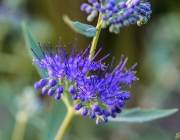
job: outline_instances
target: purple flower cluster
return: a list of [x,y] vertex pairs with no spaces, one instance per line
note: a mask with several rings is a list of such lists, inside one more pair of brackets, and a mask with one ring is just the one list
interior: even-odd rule
[[150,15],[152,12],[151,8],[151,4],[146,0],[128,0],[127,2],[114,0],[89,0],[87,1],[91,4],[83,3],[81,6],[81,10],[84,11],[90,15],[87,18],[88,21],[92,21],[98,14],[98,13],[102,13],[102,17],[101,20],[103,21],[102,26],[104,28],[105,28],[110,25],[109,30],[111,31],[109,32],[119,33],[121,27],[126,26],[130,26],[128,25],[137,23],[138,26],[142,26],[141,25],[146,23],[150,17]]
[[[125,66],[128,60],[128,58],[123,59],[123,54],[118,65],[113,69],[113,64],[114,58],[109,66],[106,66],[101,62],[110,55],[109,54],[105,56],[101,59],[95,62],[96,57],[102,49],[101,48],[97,51],[92,59],[89,59],[89,50],[90,46],[86,49],[79,52],[77,50],[77,43],[74,45],[69,47],[71,53],[67,54],[66,47],[62,47],[59,42],[55,50],[54,50],[50,44],[50,50],[44,42],[44,49],[39,45],[42,51],[43,57],[41,60],[34,50],[32,50],[36,57],[32,61],[37,64],[43,68],[47,68],[48,72],[48,78],[43,78],[34,84],[35,89],[42,88],[42,94],[47,94],[51,96],[55,94],[55,99],[60,99],[64,91],[68,91],[72,97],[72,100],[77,100],[78,102],[74,107],[75,110],[81,110],[81,114],[85,117],[88,113],[91,119],[97,118],[96,122],[98,125],[101,121],[108,122],[108,116],[116,117],[116,113],[120,113],[126,99],[127,101],[130,97],[130,92],[123,89],[129,86],[135,81],[139,79],[135,75],[136,72],[132,71],[137,65],[136,62],[131,68],[127,70]],[[68,89],[64,89],[64,85],[68,85]]]
[[81,102],[75,105],[75,110],[78,110],[82,108],[82,110],[81,115],[86,116],[89,111],[90,118],[94,119],[97,115],[97,119],[96,123],[99,124],[101,120],[105,122],[109,121],[108,120],[108,116],[115,117],[116,117],[116,113],[121,113],[121,109],[124,105],[126,99],[127,101],[130,97],[130,92],[123,89],[129,86],[135,81],[139,79],[135,77],[135,72],[131,71],[137,66],[136,62],[130,69],[126,70],[125,65],[128,59],[127,57],[123,62],[123,55],[119,63],[114,70],[112,70],[113,58],[111,65],[105,70],[100,74],[91,74],[90,72],[89,76],[83,75],[80,80],[79,78],[76,82],[76,92],[73,92],[72,95],[77,98],[74,99],[80,99]]
[[101,48],[90,61],[89,57],[88,59],[90,46],[87,47],[86,50],[78,52],[77,49],[77,41],[73,46],[69,44],[70,54],[68,54],[66,50],[66,46],[62,47],[60,44],[60,40],[55,50],[53,48],[51,44],[50,43],[50,48],[49,50],[45,42],[44,45],[44,50],[41,46],[39,42],[39,46],[42,52],[43,58],[43,59],[40,58],[32,48],[32,51],[35,55],[37,57],[33,59],[33,63],[37,64],[42,68],[46,68],[48,71],[48,78],[43,78],[34,84],[34,88],[37,89],[42,88],[42,94],[44,94],[48,93],[49,96],[52,96],[56,91],[55,99],[60,99],[60,94],[64,92],[63,91],[62,82],[67,83],[67,82],[72,83],[77,79],[91,70],[104,69],[105,66],[101,63],[102,60],[109,56],[109,55],[106,56],[100,60],[95,62],[93,61],[102,48]]

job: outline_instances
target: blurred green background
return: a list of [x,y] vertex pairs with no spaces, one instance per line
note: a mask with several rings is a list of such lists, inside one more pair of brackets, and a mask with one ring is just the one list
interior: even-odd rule
[[[26,126],[22,126],[25,130],[24,139],[27,140],[51,140],[56,132],[65,114],[64,106],[60,101],[56,101],[52,98],[46,96],[42,96],[39,91],[33,89],[33,83],[40,79],[26,48],[21,25],[22,21],[26,22],[29,28],[38,42],[50,42],[55,46],[60,36],[61,38],[61,45],[67,45],[69,42],[74,43],[75,39],[78,38],[78,48],[79,50],[87,47],[92,39],[76,33],[69,28],[63,21],[62,16],[66,13],[72,20],[87,23],[86,18],[86,13],[80,11],[80,5],[86,0],[41,0],[37,1],[19,0],[0,0],[0,92],[0,140],[10,140],[12,136],[18,114],[22,117],[28,118]],[[180,1],[176,0],[171,1],[167,0],[151,0],[152,8],[153,12],[151,17],[147,24],[141,27],[134,25],[128,27],[124,27],[118,35],[113,34],[108,32],[108,29],[103,29],[98,44],[99,47],[104,46],[103,50],[99,56],[99,58],[109,53],[116,57],[114,65],[118,63],[121,53],[129,57],[128,67],[132,66],[138,60],[137,75],[140,80],[134,83],[132,87],[128,89],[131,91],[131,99],[127,101],[125,107],[130,108],[134,107],[168,109],[180,107]],[[172,116],[148,123],[140,124],[127,124],[110,122],[106,124],[102,123],[99,127],[95,124],[95,120],[91,120],[87,117],[75,117],[64,139],[71,140],[171,140],[175,139],[176,133],[180,131],[180,113],[178,112]],[[109,63],[112,59],[108,58],[105,63]],[[90,24],[96,25],[96,20]],[[22,115],[22,109],[26,114]]]

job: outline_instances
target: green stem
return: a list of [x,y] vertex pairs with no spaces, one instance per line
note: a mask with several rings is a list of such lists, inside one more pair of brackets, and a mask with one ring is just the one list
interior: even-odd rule
[[62,100],[64,103],[67,109],[67,112],[65,117],[54,139],[55,140],[62,140],[62,138],[66,131],[69,125],[72,120],[73,116],[75,115],[75,111],[72,104],[71,103],[68,91],[68,83],[66,83],[65,87],[65,91],[64,95],[61,96]]
[[101,19],[102,13],[99,14],[98,22],[96,28],[97,30],[96,35],[93,39],[91,49],[90,48],[90,53],[89,58],[92,59],[94,55],[97,44],[101,30],[102,20]]
[[69,104],[68,106],[71,106],[71,102],[68,90],[68,82],[66,82],[65,93],[65,94],[67,101]]
[[24,136],[26,125],[28,118],[28,114],[27,113],[23,111],[19,111],[16,116],[16,120],[12,136],[12,140],[21,140],[25,139],[23,138]]
[[56,135],[54,140],[62,140],[62,138],[67,129],[69,125],[72,120],[73,117],[75,113],[74,108],[69,106],[68,109],[67,113],[64,120],[63,121],[63,122],[58,131]]

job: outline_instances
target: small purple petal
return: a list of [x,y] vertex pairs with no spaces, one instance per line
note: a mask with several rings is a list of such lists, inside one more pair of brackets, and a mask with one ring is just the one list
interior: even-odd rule
[[109,0],[109,3],[113,6],[115,6],[116,5],[116,1],[114,0]]
[[91,13],[93,9],[92,8],[91,6],[87,6],[85,9],[86,13]]
[[60,84],[56,89],[56,92],[60,94],[63,93],[63,88]]
[[131,23],[127,20],[124,20],[123,23],[124,26],[129,26],[130,24]]
[[107,9],[106,8],[106,7],[101,7],[100,10],[100,12],[104,13],[104,11],[105,13]]
[[49,80],[49,85],[52,87],[56,85],[57,81],[56,83],[56,80],[52,79]]
[[113,13],[118,13],[119,11],[120,10],[116,7],[112,7],[114,8],[112,9]]
[[96,112],[98,114],[96,115],[100,115],[99,116],[103,114],[103,113],[102,109],[98,108],[100,109]]
[[110,104],[109,109],[112,111],[110,112],[115,112],[116,110],[115,106],[111,105]]
[[61,98],[61,94],[57,93],[56,92],[55,99],[58,100]]
[[123,107],[125,103],[123,100],[117,100],[116,104],[120,107]]
[[131,14],[135,13],[134,12],[134,10],[135,9],[132,8],[128,9],[128,12]]
[[73,100],[77,100],[78,98],[76,94],[73,94],[72,97]]
[[110,10],[107,14],[107,15],[109,18],[113,16],[112,10],[111,12]]
[[120,14],[117,18],[118,23],[119,22],[122,22],[123,20],[123,16],[121,15]]
[[118,4],[120,8],[126,8],[127,6],[125,2],[121,2]]
[[97,116],[96,115],[94,112],[90,112],[90,118],[93,119]]
[[80,11],[85,11],[85,10],[88,5],[85,3],[82,4],[80,9],[82,10]]
[[86,116],[88,113],[88,109],[87,108],[83,108],[81,114],[82,116]]
[[47,84],[48,80],[49,79],[44,78],[39,81],[40,86],[45,86]]
[[108,19],[107,15],[102,15],[102,20],[107,20]]
[[104,115],[106,116],[110,116],[110,112],[109,111],[104,109],[103,112]]
[[93,4],[93,7],[97,9],[98,9],[102,6],[97,2]]
[[93,104],[91,107],[91,109],[95,112],[97,112],[99,110],[99,106],[97,104]]
[[131,14],[127,11],[126,11],[122,14],[124,18],[129,18],[127,17]]
[[88,0],[89,3],[93,3],[97,1],[98,0]]
[[46,94],[48,92],[48,88],[47,87],[43,87],[41,90],[42,95],[43,94]]
[[82,105],[83,104],[79,103],[75,105],[74,108],[75,110],[79,110],[82,106]]
[[111,115],[112,118],[116,118],[116,113],[114,112],[112,112]]
[[113,9],[113,5],[111,3],[107,3],[106,7],[108,10],[112,10]]
[[34,85],[35,90],[36,89],[38,89],[42,86],[38,83],[40,82],[36,82]]
[[140,4],[140,0],[133,0],[133,3],[135,6],[139,6]]
[[120,108],[116,106],[116,113],[120,113],[122,111],[121,108]]
[[71,85],[68,90],[70,92],[68,93],[74,94],[76,90],[76,88],[72,85]]
[[48,95],[51,96],[54,94],[55,90],[56,89],[50,88],[48,91]]

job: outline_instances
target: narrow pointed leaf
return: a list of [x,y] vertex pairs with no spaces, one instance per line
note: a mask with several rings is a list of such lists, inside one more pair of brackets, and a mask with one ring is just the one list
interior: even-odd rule
[[59,128],[61,125],[66,114],[66,110],[67,111],[65,106],[62,101],[62,100],[57,101],[55,100],[52,107],[49,111],[47,115],[46,121],[45,119],[46,124],[45,128],[43,132],[43,140],[53,140],[56,135],[56,132],[57,134]]
[[[32,51],[31,52],[31,47],[41,59],[42,57],[43,59],[43,56],[39,46],[38,47],[38,42],[37,42],[32,34],[28,28],[26,24],[26,23],[23,22],[22,25],[23,32],[25,40],[26,46],[31,57],[31,58],[36,57]],[[45,68],[41,68],[37,65],[35,65],[36,68],[38,72],[41,77],[47,77],[46,72],[47,74],[47,69]]]
[[75,32],[79,33],[88,37],[94,37],[96,34],[97,29],[93,26],[91,25],[86,24],[76,21],[74,22],[70,20],[68,16],[63,16],[63,18],[66,24],[68,24]]
[[132,109],[124,109],[119,115],[118,114],[116,118],[109,118],[110,121],[117,122],[134,123],[142,123],[151,121],[162,118],[169,116],[177,112],[179,110],[177,109],[166,109],[162,110],[153,108],[149,109],[134,108]]

